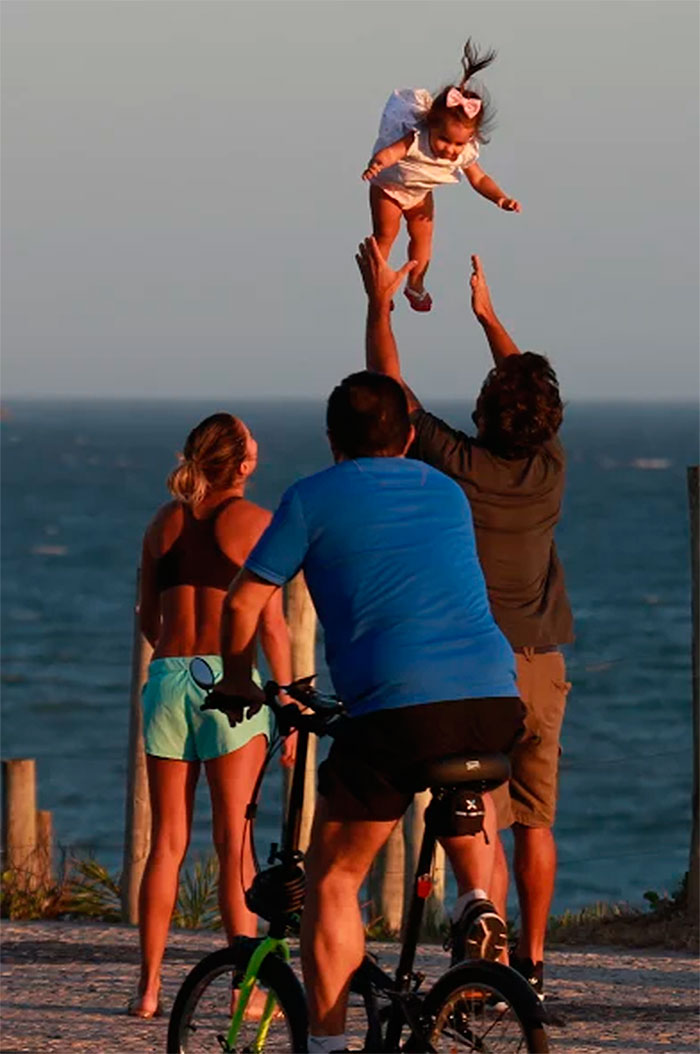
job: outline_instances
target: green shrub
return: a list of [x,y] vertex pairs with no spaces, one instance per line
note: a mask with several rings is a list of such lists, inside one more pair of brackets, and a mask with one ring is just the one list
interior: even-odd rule
[[218,862],[214,854],[203,860],[197,859],[191,872],[187,871],[182,874],[173,920],[175,926],[191,929],[218,929],[222,926],[218,905],[218,885],[219,873]]
[[[32,874],[6,870],[0,877],[0,917],[15,920],[70,918],[89,918],[109,922],[121,921],[121,893],[120,878],[111,872],[92,855],[85,857],[68,855],[64,860],[59,875],[48,884],[38,884]],[[216,857],[212,854],[203,861],[196,860],[192,869],[182,872],[173,921],[175,927],[217,929],[221,924],[217,898],[218,868]]]
[[121,897],[120,880],[92,856],[81,858],[71,858],[69,864],[65,914],[72,916],[95,918],[108,922],[117,922],[121,920]]

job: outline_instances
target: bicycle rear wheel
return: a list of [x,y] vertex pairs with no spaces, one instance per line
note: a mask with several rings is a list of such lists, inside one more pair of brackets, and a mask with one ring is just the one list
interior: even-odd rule
[[[248,940],[243,940],[202,959],[188,975],[180,989],[173,1005],[168,1030],[167,1051],[171,1054],[217,1054],[229,1050],[226,1041],[232,1015],[232,990],[239,987],[255,944]],[[268,1054],[295,1054],[306,1050],[308,1025],[306,1005],[302,987],[291,968],[278,956],[270,954],[261,962],[255,987],[266,996],[273,993],[277,1008],[262,1046],[258,1041],[259,1020],[243,1020],[233,1051],[239,1054],[262,1051]]]
[[518,1052],[544,1054],[550,1050],[543,1025],[544,1009],[527,981],[510,968],[494,962],[477,961],[458,965],[444,974],[427,995],[423,1007],[422,1015],[431,1049],[440,1054],[455,1054],[462,1051],[487,1051],[491,1054],[514,1054]]

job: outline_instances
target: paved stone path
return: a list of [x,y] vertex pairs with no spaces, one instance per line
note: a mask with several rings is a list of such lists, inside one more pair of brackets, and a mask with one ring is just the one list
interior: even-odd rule
[[[0,1048],[4,1054],[23,1051],[44,1052],[165,1052],[167,1018],[144,1022],[125,1016],[124,1009],[136,980],[138,959],[137,932],[124,926],[62,923],[5,923],[2,927],[2,991],[0,1007]],[[549,1010],[566,1023],[549,1029],[551,1050],[569,1054],[601,1054],[623,1050],[639,1054],[697,1054],[699,1047],[698,1012],[698,963],[686,954],[590,948],[552,950],[548,962],[547,989]],[[199,958],[222,945],[220,933],[175,931],[168,949],[164,977],[164,1000],[169,1008],[180,981]],[[421,952],[420,967],[431,979],[447,966],[446,953],[427,945]],[[395,961],[396,946],[373,944],[384,965]],[[358,1036],[351,1045],[359,1050]]]

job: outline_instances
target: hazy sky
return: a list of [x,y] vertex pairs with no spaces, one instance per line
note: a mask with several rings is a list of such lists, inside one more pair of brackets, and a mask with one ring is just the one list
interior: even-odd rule
[[[498,123],[481,163],[523,207],[522,216],[501,212],[464,185],[437,190],[434,262],[427,279],[436,306],[430,315],[415,315],[401,297],[394,318],[407,378],[421,396],[473,394],[488,364],[483,338],[467,307],[466,276],[469,253],[480,252],[498,311],[521,345],[551,354],[568,398],[694,398],[698,391],[698,6],[694,1],[564,0],[501,2],[225,2],[2,0],[2,394],[222,396],[233,410],[237,396],[324,395],[339,377],[361,366],[364,300],[352,253],[369,226],[366,186],[360,181],[387,94],[404,85],[437,89],[457,76],[463,40],[470,34],[499,52],[497,63],[483,76],[498,110]],[[403,235],[393,258],[403,260]]]

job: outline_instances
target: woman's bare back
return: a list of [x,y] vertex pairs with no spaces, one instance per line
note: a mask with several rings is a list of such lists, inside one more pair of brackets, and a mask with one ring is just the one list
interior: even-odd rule
[[[174,501],[160,508],[145,533],[143,549],[140,617],[142,629],[153,645],[155,658],[201,654],[218,654],[221,616],[225,590],[207,585],[179,584],[160,590],[158,584],[158,564],[176,542],[185,528],[187,515],[199,521],[215,517],[213,532],[216,546],[232,562],[232,579],[241,567],[271,519],[270,513],[232,491],[211,492],[194,510],[189,510],[182,502]],[[226,504],[217,515],[215,510],[232,497],[237,499]]]

